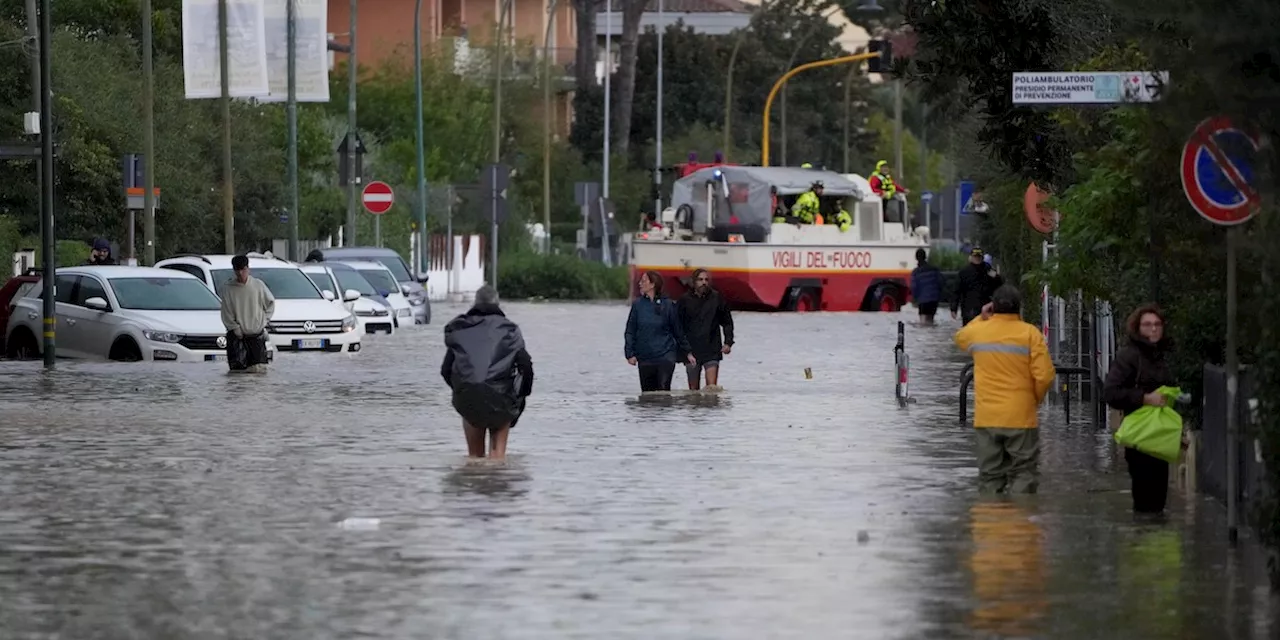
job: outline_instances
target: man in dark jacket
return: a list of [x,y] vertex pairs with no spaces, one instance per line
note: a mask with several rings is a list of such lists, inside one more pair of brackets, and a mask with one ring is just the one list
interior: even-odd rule
[[84,264],[87,266],[93,266],[118,265],[117,261],[111,256],[111,247],[109,242],[103,238],[96,238],[93,243],[91,253],[89,258]]
[[[696,269],[692,275],[694,290],[689,294],[681,297],[677,304],[678,316],[695,361],[686,365],[689,390],[699,390],[701,374],[705,370],[707,388],[718,387],[718,371],[720,362],[724,356],[729,354],[734,343],[734,327],[729,308],[721,295],[711,287],[711,276],[706,269]],[[723,329],[723,343],[721,336]]]
[[446,324],[444,333],[447,350],[441,369],[442,376],[453,391],[452,404],[462,418],[469,456],[475,458],[486,457],[485,434],[490,436],[489,457],[504,460],[509,432],[524,410],[526,398],[531,394],[534,374],[531,361],[519,327],[507,318],[499,308],[497,292],[488,284],[477,291],[473,308]]
[[954,320],[960,314],[965,325],[980,315],[984,306],[991,302],[994,291],[1004,284],[1003,278],[989,265],[985,263],[983,249],[974,246],[970,251],[969,264],[959,271],[957,284],[951,305],[951,315]]
[[925,249],[919,248],[915,255],[918,265],[912,272],[911,281],[911,293],[922,323],[926,325],[933,325],[937,309],[940,301],[943,283],[942,273],[937,267],[929,263]]

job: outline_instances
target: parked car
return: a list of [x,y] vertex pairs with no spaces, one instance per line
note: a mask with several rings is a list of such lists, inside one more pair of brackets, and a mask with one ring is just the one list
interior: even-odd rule
[[[220,317],[220,302],[216,296],[194,277],[180,272],[158,268],[115,266],[84,266],[58,269],[54,278],[57,321],[55,332],[56,355],[66,358],[190,362],[225,360],[226,332]],[[8,356],[16,358],[36,357],[42,354],[43,303],[44,285],[43,279],[14,305],[6,331]],[[268,359],[273,358],[274,350],[268,349]]]
[[36,269],[29,269],[24,273],[10,278],[0,289],[0,354],[6,354],[5,346],[6,330],[11,311],[11,307],[29,291],[40,282],[40,271]]
[[341,263],[354,269],[372,285],[378,293],[388,301],[391,306],[398,326],[402,324],[413,324],[414,320],[412,304],[402,292],[400,286],[391,270],[379,262],[342,260]]
[[399,327],[395,314],[395,310],[390,301],[380,294],[374,286],[362,275],[348,265],[338,262],[324,263],[330,268],[337,279],[340,287],[344,289],[352,289],[361,293],[362,297],[374,301],[386,311],[386,315],[394,327]]
[[431,305],[424,285],[428,280],[427,274],[419,272],[415,278],[409,266],[394,250],[376,247],[333,247],[313,250],[307,259],[319,255],[325,261],[370,261],[379,263],[390,270],[399,286],[398,291],[406,297],[412,308],[412,316],[415,324],[429,324],[431,317]]
[[[251,275],[263,281],[276,299],[274,314],[268,325],[269,340],[281,351],[359,352],[363,333],[357,332],[358,320],[354,314],[328,300],[297,265],[281,259],[250,257],[249,264]],[[223,288],[234,276],[230,255],[181,255],[158,262],[157,267],[185,272],[196,277],[211,291],[220,296]]]
[[[306,263],[299,266],[302,270],[321,291],[322,295],[355,315],[359,324],[359,331],[366,334],[382,332],[391,334],[395,328],[390,308],[366,296],[357,288],[342,286],[332,268],[336,263]],[[345,302],[338,301],[334,291],[342,291]],[[368,290],[372,292],[372,287],[364,282]]]

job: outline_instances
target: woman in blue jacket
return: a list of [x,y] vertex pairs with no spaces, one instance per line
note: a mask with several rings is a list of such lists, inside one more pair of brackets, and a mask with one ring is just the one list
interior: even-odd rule
[[663,295],[663,282],[661,276],[653,271],[647,271],[639,278],[638,285],[641,295],[632,304],[625,331],[624,353],[628,363],[638,368],[642,392],[655,391],[670,391],[675,365],[681,356],[691,364],[696,362],[681,326],[674,301]]

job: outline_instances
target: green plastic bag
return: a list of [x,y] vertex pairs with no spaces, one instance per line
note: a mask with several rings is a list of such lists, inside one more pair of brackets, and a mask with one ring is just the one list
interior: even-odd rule
[[1179,388],[1163,386],[1155,391],[1165,396],[1168,404],[1163,407],[1146,405],[1125,417],[1120,428],[1115,434],[1115,440],[1123,446],[1132,448],[1175,465],[1180,457],[1183,425],[1182,417],[1171,407],[1182,393]]

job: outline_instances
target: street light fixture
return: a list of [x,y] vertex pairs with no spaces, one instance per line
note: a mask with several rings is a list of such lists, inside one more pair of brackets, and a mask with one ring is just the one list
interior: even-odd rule
[[862,0],[856,10],[862,12],[880,12],[884,10],[883,7],[878,4],[877,0]]

